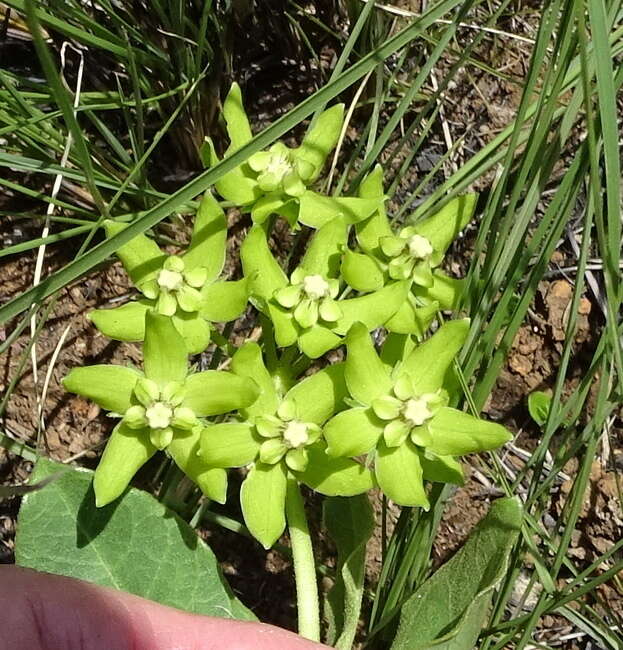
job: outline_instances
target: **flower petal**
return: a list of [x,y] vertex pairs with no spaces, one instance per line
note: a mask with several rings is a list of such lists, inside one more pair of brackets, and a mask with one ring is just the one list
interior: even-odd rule
[[112,432],[94,475],[93,485],[95,494],[97,507],[105,506],[119,497],[124,491],[139,468],[146,463],[157,450],[150,442],[148,430],[132,430],[121,421]]
[[191,408],[198,417],[202,417],[221,414],[251,405],[258,398],[259,388],[254,381],[246,377],[240,377],[230,372],[212,370],[208,370],[188,376],[185,385],[186,394],[182,405]]
[[444,406],[427,424],[432,438],[429,448],[435,453],[442,456],[447,455],[456,456],[496,449],[513,438],[512,434],[501,425],[477,418],[469,414]]
[[385,423],[379,419],[369,407],[357,407],[339,413],[325,424],[324,431],[324,436],[328,444],[328,454],[333,457],[351,457],[366,454],[375,447],[382,434]]
[[306,191],[306,187],[297,172],[293,171],[293,172],[286,174],[283,180],[283,190],[288,196],[297,197],[301,196]]
[[250,423],[227,422],[216,424],[210,424],[202,429],[200,436],[199,451],[202,460],[208,467],[240,467],[251,463],[257,456],[262,440],[255,432],[253,427]]
[[293,317],[292,313],[272,301],[267,303],[268,312],[274,327],[274,331],[275,341],[278,347],[287,347],[295,343],[299,334],[300,329]]
[[137,381],[142,377],[141,373],[127,367],[111,365],[94,365],[89,366],[73,368],[63,380],[63,384],[66,390],[90,399],[106,410],[122,414],[130,407],[132,393]]
[[189,246],[183,257],[185,269],[192,270],[199,268],[206,268],[206,282],[216,279],[222,271],[225,260],[227,232],[227,226],[225,214],[211,193],[207,191],[202,198],[195,216],[193,231]]
[[247,476],[242,485],[240,493],[243,516],[248,529],[251,533],[267,550],[279,539],[285,528],[285,501],[287,481],[286,471],[282,463],[271,465],[256,463]]
[[399,419],[395,419],[386,424],[383,433],[383,438],[386,446],[393,448],[402,445],[405,441],[411,429],[411,426],[403,420]]
[[369,406],[375,398],[388,394],[391,390],[392,384],[389,371],[380,359],[376,351],[370,335],[366,326],[359,322],[351,327],[346,338],[347,354],[345,369],[345,378],[350,394],[361,403]]
[[100,309],[89,312],[87,318],[92,321],[101,333],[110,338],[123,341],[140,341],[144,339],[145,325],[145,314],[148,309],[153,308],[154,301],[140,300],[126,303],[125,305],[111,309]]
[[346,250],[343,257],[341,267],[341,272],[342,276],[348,285],[358,291],[366,292],[380,290],[384,284],[384,277],[377,261],[369,255],[354,252],[350,250]]
[[177,293],[177,301],[181,310],[188,313],[197,312],[201,306],[202,298],[201,293],[195,288],[188,286],[182,286]]
[[274,464],[280,461],[286,453],[288,449],[282,439],[278,438],[268,438],[262,442],[259,451],[259,458],[262,463]]
[[415,507],[419,506],[428,511],[429,503],[423,483],[423,472],[420,460],[420,456],[416,448],[408,441],[397,447],[388,447],[382,440],[378,448],[375,463],[375,472],[378,483],[385,495],[399,505]]
[[296,307],[293,313],[294,318],[301,328],[307,329],[316,325],[318,318],[318,303],[309,299],[304,298]]
[[403,403],[398,399],[390,395],[386,395],[374,399],[371,404],[374,412],[381,420],[395,420],[399,415]]
[[251,342],[245,342],[236,352],[232,358],[232,370],[236,375],[253,380],[259,388],[259,397],[252,403],[239,411],[247,417],[251,418],[261,415],[271,415],[275,413],[279,403],[279,399],[273,379],[264,365],[261,349],[258,344]]
[[170,382],[183,382],[188,371],[188,361],[186,345],[181,335],[176,329],[171,319],[152,312],[146,312],[145,340],[143,350],[145,376],[157,383],[162,387]]
[[308,329],[300,334],[298,340],[299,349],[307,356],[312,359],[318,358],[330,350],[338,346],[341,342],[341,338],[335,334],[329,329],[321,324]]
[[253,294],[266,300],[270,299],[275,291],[288,284],[287,277],[270,251],[264,230],[258,225],[254,225],[249,231],[241,246],[240,256],[245,277],[249,279]]
[[210,341],[211,334],[209,325],[203,317],[198,312],[188,313],[180,311],[172,316],[172,320],[176,330],[179,332],[183,339],[188,353],[192,355],[201,353],[206,349]]
[[348,395],[344,377],[344,363],[338,363],[327,367],[306,378],[289,390],[284,399],[288,401],[293,401],[296,405],[297,418],[302,421],[316,424],[320,426],[336,412],[343,407],[343,399]]

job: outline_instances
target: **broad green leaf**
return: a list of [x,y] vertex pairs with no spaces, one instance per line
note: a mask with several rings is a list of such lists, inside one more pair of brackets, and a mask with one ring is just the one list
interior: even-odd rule
[[315,170],[312,179],[317,178],[321,171],[328,155],[336,146],[343,124],[344,108],[344,104],[337,104],[322,112],[318,117],[315,125],[305,137],[300,147],[294,151],[294,155],[303,159],[311,163]]
[[428,511],[429,503],[423,483],[423,472],[420,457],[420,453],[414,445],[408,440],[396,447],[388,447],[382,438],[378,444],[375,465],[375,472],[378,483],[385,495],[399,505],[406,506],[421,507]]
[[547,420],[551,406],[552,396],[542,391],[533,391],[528,397],[528,409],[531,417],[540,427],[544,426]]
[[226,423],[210,424],[201,431],[200,452],[202,460],[210,467],[241,467],[249,464],[256,458],[262,441],[255,432],[255,427],[247,422],[224,422]]
[[279,192],[266,195],[257,200],[253,205],[251,211],[251,217],[254,223],[261,224],[265,222],[267,218],[273,214],[279,214],[285,216],[292,225],[296,222],[296,218],[298,214],[298,203],[290,197]]
[[343,257],[341,267],[341,274],[346,283],[357,291],[366,292],[375,291],[382,288],[384,284],[384,276],[377,261],[369,255],[354,252],[350,250],[346,250]]
[[189,313],[178,310],[171,318],[174,326],[177,331],[182,337],[188,354],[194,355],[203,352],[207,347],[210,341],[211,333],[209,323],[197,312],[191,312]]
[[371,337],[367,329],[363,324],[358,322],[351,327],[346,338],[347,358],[345,365],[345,380],[351,396],[362,404],[369,405],[378,397],[390,393],[392,386],[389,371],[379,357]]
[[153,305],[153,301],[141,300],[129,302],[122,306],[110,309],[99,309],[91,311],[87,315],[101,333],[110,338],[123,341],[143,341],[145,332],[145,313]]
[[207,497],[220,503],[225,503],[227,494],[227,476],[225,470],[208,466],[199,455],[202,427],[198,426],[182,435],[178,431],[166,449],[177,465],[189,478],[195,482]]
[[432,451],[439,455],[446,455],[457,456],[496,449],[513,438],[511,433],[501,425],[477,418],[467,413],[448,407],[444,407],[426,424],[432,436],[432,442],[429,446]]
[[248,118],[243,103],[241,90],[238,84],[234,82],[231,87],[223,104],[223,115],[225,119],[227,131],[230,141],[230,146],[227,153],[230,153],[240,148],[253,138]]
[[246,308],[249,295],[249,282],[246,278],[238,281],[221,281],[206,285],[201,291],[202,297],[202,305],[199,313],[206,319],[213,322],[229,322],[234,320],[240,316]]
[[183,257],[185,268],[189,270],[200,267],[206,268],[208,282],[217,278],[222,271],[225,260],[227,233],[227,226],[225,214],[209,191],[204,194],[195,216],[193,231],[189,247]]
[[[220,617],[253,619],[251,612],[235,599],[220,574],[217,561],[209,548],[186,523],[148,494],[131,488],[121,501],[105,508],[96,509],[91,488],[92,472],[83,469],[68,472],[42,490],[24,497],[19,516],[19,528],[16,541],[16,563],[40,571],[63,575],[122,590],[173,607],[193,613]],[[66,467],[40,458],[31,478],[36,482]]]
[[300,329],[293,317],[292,312],[275,303],[275,300],[267,303],[268,310],[268,314],[273,324],[275,341],[278,347],[288,347],[296,342],[299,335]]
[[124,491],[135,474],[155,452],[156,448],[151,444],[148,430],[129,429],[122,420],[114,429],[107,443],[94,475],[93,483],[96,503],[98,507],[105,506],[119,497]]
[[243,271],[246,278],[250,281],[252,293],[266,300],[270,299],[276,290],[288,284],[288,280],[285,274],[273,256],[269,248],[265,233],[262,227],[255,224],[249,231],[241,246],[240,254]]
[[457,485],[464,485],[464,476],[461,463],[451,456],[427,456],[424,452],[420,456],[424,479],[432,482],[449,483]]
[[304,422],[309,422],[321,425],[337,411],[342,408],[343,400],[348,394],[344,378],[344,363],[338,363],[327,367],[304,379],[287,392],[285,399],[293,401],[296,405],[297,418]]
[[401,368],[401,372],[405,372],[410,375],[414,383],[414,388],[417,394],[422,394],[435,391],[442,386],[454,359],[462,347],[469,331],[469,319],[463,319],[445,322],[431,338],[417,346],[404,362]]
[[340,215],[348,223],[356,223],[369,217],[377,208],[378,199],[364,199],[357,197],[349,197],[337,198],[320,195],[308,189],[300,198],[299,221],[305,225],[315,228],[319,228]]
[[378,206],[372,216],[355,224],[358,241],[363,250],[380,258],[384,257],[379,244],[380,237],[392,237],[393,233],[386,215],[384,204],[383,171],[381,166],[377,165],[374,169],[361,183],[358,194],[361,198],[372,199],[377,198]]
[[394,315],[385,323],[385,327],[391,332],[399,334],[411,334],[421,339],[429,329],[432,322],[437,315],[440,307],[436,301],[424,306],[417,306],[412,295],[409,295]]
[[230,372],[213,370],[208,370],[190,375],[187,379],[185,385],[185,397],[182,405],[192,409],[197,417],[211,416],[250,406],[258,397],[259,389],[254,381],[246,377],[241,377]]
[[[142,233],[133,238],[127,243],[117,249],[116,253],[133,283],[137,286],[155,275],[157,271],[161,268],[166,256],[155,242]],[[111,238],[127,228],[128,224],[105,220],[104,227],[107,237]]]
[[170,318],[148,311],[146,315],[145,340],[143,347],[144,366],[146,377],[154,381],[162,387],[170,382],[183,382],[188,372],[188,354],[184,340],[173,324]]
[[241,504],[244,520],[250,532],[267,550],[279,539],[285,528],[285,501],[287,482],[287,478],[283,463],[272,465],[261,463],[256,463],[249,472],[241,487]]
[[123,366],[105,365],[94,365],[82,367],[73,368],[63,380],[63,384],[66,390],[87,398],[95,402],[104,409],[122,414],[128,409],[131,403],[132,392],[137,381],[142,375],[135,370]]
[[252,379],[259,386],[259,396],[255,402],[240,411],[246,418],[252,418],[258,415],[273,415],[276,411],[279,404],[279,399],[274,382],[264,363],[260,346],[253,342],[245,342],[236,352],[232,358],[231,366],[234,373],[239,376]]
[[334,328],[335,333],[345,334],[355,322],[360,321],[371,331],[382,325],[394,315],[406,299],[409,288],[409,282],[396,282],[386,286],[378,291],[364,296],[340,301],[343,316]]
[[465,290],[465,280],[452,278],[437,268],[433,273],[433,286],[426,288],[414,284],[413,291],[416,296],[439,302],[439,309],[444,310],[455,310]]
[[382,346],[380,356],[382,361],[392,367],[406,358],[414,348],[416,344],[411,336],[389,332]]
[[342,247],[346,245],[347,237],[347,226],[342,218],[335,218],[324,225],[312,236],[300,265],[308,275],[318,274],[324,277],[337,277],[339,273],[341,253]]
[[366,454],[375,447],[383,432],[385,422],[379,419],[370,407],[355,407],[339,413],[328,421],[324,428],[324,436],[328,444],[328,453],[334,457],[352,457]]
[[308,448],[309,461],[305,472],[294,472],[299,480],[316,491],[327,496],[352,496],[366,492],[376,486],[373,473],[361,464],[348,458],[332,458],[326,455],[326,447],[322,442]]
[[502,498],[493,503],[488,514],[478,525],[463,547],[410,597],[402,607],[399,627],[391,650],[472,650],[486,622],[493,592],[507,573],[509,555],[519,533],[522,521],[522,508],[518,498]]
[[307,356],[312,359],[318,358],[330,350],[338,346],[341,342],[341,338],[335,334],[329,329],[320,325],[317,325],[301,333],[298,338],[298,345],[301,351]]
[[327,642],[339,650],[351,650],[360,616],[363,593],[365,573],[366,545],[374,530],[375,521],[373,511],[367,496],[363,494],[349,498],[335,497],[327,499],[323,502],[323,520],[324,526],[337,547],[336,581],[326,597],[327,606],[325,610],[329,625]]

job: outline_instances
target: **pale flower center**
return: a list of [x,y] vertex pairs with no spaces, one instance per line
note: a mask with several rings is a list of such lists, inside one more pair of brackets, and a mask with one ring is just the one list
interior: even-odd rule
[[291,448],[298,448],[304,446],[308,442],[309,438],[306,424],[301,422],[291,421],[287,425],[283,433],[283,439],[287,446]]
[[265,171],[270,174],[274,174],[279,179],[281,179],[292,170],[292,166],[289,161],[287,156],[283,154],[272,154]]
[[428,239],[420,235],[416,234],[409,239],[408,243],[409,251],[412,257],[418,259],[425,259],[433,253],[433,249],[431,244]]
[[160,429],[168,427],[170,425],[173,415],[173,410],[163,402],[156,402],[146,409],[145,413],[150,429]]
[[305,293],[309,298],[317,300],[329,295],[329,284],[321,275],[311,275],[305,277],[303,280],[303,289]]
[[429,408],[426,400],[422,398],[412,398],[406,402],[403,413],[406,420],[407,420],[415,426],[420,426],[427,420],[432,417],[433,414]]
[[163,268],[158,274],[157,278],[157,282],[160,287],[172,291],[180,290],[184,282],[182,273],[175,271],[171,271]]

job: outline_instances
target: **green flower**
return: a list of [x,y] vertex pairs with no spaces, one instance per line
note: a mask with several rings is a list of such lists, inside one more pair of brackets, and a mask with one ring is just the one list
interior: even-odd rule
[[[155,242],[144,235],[139,235],[120,248],[117,253],[131,279],[144,297],[116,308],[97,310],[90,313],[89,317],[103,334],[116,340],[129,341],[142,341],[145,334],[145,313],[151,311],[171,317],[178,332],[184,337],[189,354],[195,354],[204,351],[210,340],[210,323],[232,321],[246,309],[248,294],[246,281],[218,281],[225,259],[227,233],[225,215],[213,197],[207,192],[201,202],[195,220],[190,245],[184,254],[167,256],[160,249]],[[106,220],[104,225],[109,238],[122,230],[128,225]]]
[[88,398],[121,419],[114,428],[95,473],[94,484],[97,506],[104,506],[118,497],[141,466],[158,450],[166,449],[177,464],[210,498],[224,502],[227,477],[223,471],[210,468],[197,455],[203,422],[200,418],[221,414],[252,404],[258,396],[258,387],[252,379],[220,371],[208,371],[189,374],[187,352],[183,339],[174,327],[171,318],[148,311],[145,316],[144,372],[122,366],[98,365],[72,369],[63,382],[67,390]]
[[396,313],[406,298],[409,287],[409,282],[393,282],[379,290],[366,295],[338,301],[340,257],[347,240],[347,221],[340,216],[324,224],[313,236],[301,263],[289,279],[270,252],[264,230],[259,224],[252,227],[241,247],[241,258],[244,274],[249,279],[253,303],[271,319],[274,326],[276,343],[280,348],[296,344],[303,353],[311,358],[317,358],[338,345],[352,324],[357,321],[363,322],[370,331],[382,325]]
[[446,322],[430,339],[414,348],[383,350],[382,359],[378,356],[366,328],[356,323],[348,333],[345,378],[350,395],[361,405],[339,413],[325,425],[324,434],[328,444],[328,453],[335,458],[369,454],[374,461],[376,480],[386,495],[400,505],[428,507],[428,500],[423,480],[461,484],[463,478],[461,466],[454,457],[475,452],[495,449],[513,437],[500,425],[479,419],[449,406],[453,391],[448,389],[453,383],[453,360],[462,347],[469,328],[468,320]]
[[271,376],[264,364],[259,346],[249,341],[237,351],[232,360],[232,371],[241,378],[252,378],[260,387],[260,396],[256,402],[239,410],[241,421],[207,425],[202,431],[200,449],[201,458],[208,466],[220,468],[251,466],[241,488],[241,506],[246,525],[254,536],[268,549],[279,538],[285,527],[284,507],[287,481],[290,477],[327,496],[350,496],[364,492],[375,485],[372,473],[360,464],[350,459],[328,457],[322,435],[322,426],[334,413],[342,408],[346,390],[344,379],[344,364],[334,364],[304,379],[290,388],[281,375]]

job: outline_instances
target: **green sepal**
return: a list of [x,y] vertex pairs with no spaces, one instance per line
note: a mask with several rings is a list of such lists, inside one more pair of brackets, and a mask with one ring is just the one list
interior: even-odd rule
[[326,327],[321,325],[316,325],[300,333],[298,337],[298,346],[302,353],[311,359],[316,359],[320,357],[330,350],[338,346],[341,342],[341,338]]
[[344,253],[341,265],[341,274],[346,283],[354,289],[358,291],[365,292],[375,291],[381,289],[384,284],[384,275],[377,261],[368,255],[351,251],[347,249]]
[[206,282],[209,283],[218,277],[224,266],[226,250],[227,230],[227,224],[225,214],[209,190],[202,198],[195,216],[193,231],[188,249],[182,257],[184,262],[185,270],[191,270],[197,268],[205,268],[207,272]]
[[324,430],[324,436],[328,444],[328,454],[333,457],[352,457],[366,454],[374,449],[383,433],[385,423],[376,416],[370,407],[355,407],[339,413],[326,423]]
[[249,280],[246,278],[236,281],[220,281],[207,285],[201,290],[202,300],[202,304],[199,312],[202,317],[212,322],[229,322],[235,320],[245,311],[249,296]]
[[261,226],[255,224],[249,231],[241,246],[240,255],[244,275],[251,283],[251,292],[265,300],[269,300],[275,291],[287,285],[288,279],[269,249],[266,234]]
[[[135,286],[139,287],[145,281],[155,277],[167,257],[155,242],[141,233],[119,248],[116,253]],[[108,238],[112,237],[127,228],[129,224],[115,222],[111,220],[106,220],[103,225]]]
[[461,463],[451,456],[447,456],[427,455],[426,452],[420,454],[420,460],[422,467],[424,479],[432,482],[447,483],[458,485],[464,485],[464,475]]
[[342,216],[346,222],[351,224],[356,223],[371,216],[376,209],[379,201],[375,199],[364,199],[357,197],[330,197],[321,195],[308,189],[300,198],[299,222],[313,228],[319,228],[338,216]]
[[195,312],[188,313],[178,310],[171,318],[175,328],[183,338],[187,353],[192,355],[201,353],[207,348],[210,341],[211,334],[209,325],[206,321],[199,313]]
[[350,395],[362,404],[370,405],[375,398],[385,395],[391,392],[392,384],[389,370],[381,360],[377,353],[367,328],[363,324],[358,322],[351,327],[346,338],[347,358],[345,365],[345,379]]
[[332,458],[327,456],[325,443],[320,442],[307,448],[308,456],[308,462],[307,467],[303,472],[294,472],[298,480],[314,490],[326,496],[352,496],[366,492],[375,487],[376,483],[373,472],[356,461],[346,458]]
[[433,452],[441,456],[458,456],[496,449],[512,439],[512,434],[506,429],[502,425],[477,418],[467,413],[448,407],[443,407],[438,412],[427,424],[432,440],[428,447]]
[[150,442],[148,429],[138,430],[130,429],[121,420],[113,430],[105,448],[94,475],[93,485],[97,507],[103,507],[118,498],[124,491],[135,474],[151,457],[157,450]]
[[148,311],[145,317],[145,339],[143,347],[143,353],[145,376],[154,381],[162,387],[170,382],[183,382],[188,372],[188,365],[187,350],[184,340],[173,324],[170,318]]
[[304,379],[289,390],[284,399],[295,403],[297,419],[316,424],[320,426],[336,412],[343,407],[343,400],[348,394],[344,377],[344,363],[337,363],[323,369]]
[[188,376],[185,385],[185,396],[181,406],[191,408],[198,417],[205,417],[224,413],[249,406],[256,400],[259,394],[259,388],[253,380],[247,377],[242,377],[227,371],[208,370]]
[[110,309],[98,309],[88,313],[87,317],[97,328],[101,333],[110,338],[122,341],[143,341],[145,332],[145,313],[155,305],[153,301],[144,299],[136,301],[132,301],[118,307]]
[[103,408],[112,412],[122,414],[130,407],[132,395],[136,383],[142,376],[138,371],[126,367],[113,365],[94,365],[82,367],[73,368],[63,380],[63,384],[66,390],[90,399]]
[[246,342],[233,355],[231,364],[232,370],[238,376],[252,379],[259,386],[259,395],[256,401],[246,407],[239,409],[242,415],[247,418],[253,418],[259,415],[271,415],[275,413],[279,404],[279,397],[273,380],[264,363],[260,346],[253,342]]
[[230,145],[228,149],[228,154],[233,152],[239,149],[250,141],[253,137],[248,118],[243,103],[241,89],[235,81],[231,86],[229,91],[223,104],[223,115],[226,124],[226,128],[230,141]]
[[437,268],[433,273],[433,283],[431,287],[427,288],[416,285],[413,286],[413,292],[415,296],[427,300],[439,302],[439,310],[456,310],[463,294],[464,294],[466,283],[464,279],[458,279],[452,278]]
[[343,124],[344,110],[344,104],[337,104],[322,112],[318,117],[314,126],[304,138],[299,148],[293,150],[294,159],[302,159],[312,164],[314,169],[313,175],[309,178],[308,182],[315,180],[321,172],[327,157],[337,144]]
[[287,477],[283,462],[272,465],[257,463],[251,469],[242,485],[240,494],[242,511],[245,523],[251,534],[263,545],[265,549],[269,549],[279,538],[285,529],[285,501],[287,482]]
[[202,429],[199,450],[202,461],[209,467],[241,467],[247,465],[257,458],[262,440],[256,433],[254,426],[246,422],[225,422],[227,423],[210,424]]
[[341,252],[347,241],[347,226],[342,218],[337,217],[326,223],[313,234],[307,248],[306,252],[301,261],[300,267],[304,269],[308,275],[318,274],[324,277],[337,277],[339,273]]
[[413,296],[409,294],[398,310],[385,324],[388,331],[400,334],[413,334],[418,338],[422,338],[428,330],[439,310],[439,303],[435,302],[422,306],[417,306]]
[[402,506],[421,507],[426,510],[430,508],[423,482],[423,472],[421,462],[421,452],[409,441],[395,447],[388,447],[382,439],[378,445],[375,462],[376,479],[383,493],[397,504]]

